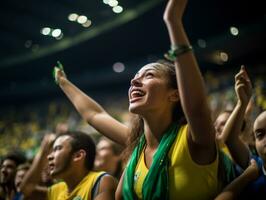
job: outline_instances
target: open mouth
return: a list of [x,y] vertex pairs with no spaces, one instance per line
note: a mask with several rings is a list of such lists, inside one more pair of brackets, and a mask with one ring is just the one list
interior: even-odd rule
[[56,164],[50,163],[49,163],[48,167],[49,165],[49,171],[52,171],[54,169],[55,165]]
[[139,89],[132,89],[130,95],[130,101],[131,103],[137,101],[138,100],[146,94],[141,90]]

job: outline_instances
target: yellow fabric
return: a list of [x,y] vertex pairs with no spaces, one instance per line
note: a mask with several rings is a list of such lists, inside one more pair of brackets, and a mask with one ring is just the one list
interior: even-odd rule
[[232,157],[228,148],[226,144],[219,142],[218,145],[220,150],[223,151],[232,161]]
[[200,200],[213,199],[217,195],[218,189],[218,152],[216,159],[213,163],[206,165],[200,165],[194,162],[190,156],[188,144],[187,139],[187,125],[182,127],[181,128],[175,142],[171,149],[169,153],[172,162],[169,171],[169,178],[170,186],[169,184],[170,195],[170,199],[176,199],[176,198],[185,200],[188,199],[195,199]]
[[139,199],[142,199],[142,186],[146,176],[148,172],[148,169],[145,163],[144,154],[144,149],[141,154],[140,159],[136,167],[134,179],[134,189],[136,194]]
[[[173,145],[170,150],[168,154],[171,160],[171,163],[169,169],[169,194],[170,200],[180,199],[185,200],[204,200],[213,199],[217,195],[218,189],[218,152],[216,159],[213,163],[206,165],[200,165],[194,162],[191,157],[189,151],[187,139],[187,125],[181,127],[175,140]],[[141,192],[143,183],[146,176],[148,172],[145,162],[144,153],[142,153],[142,156],[139,160],[135,173],[135,177],[139,177],[136,180],[134,190],[140,200],[141,198]],[[140,170],[143,170],[143,173],[139,173]],[[146,166],[147,171],[144,170]]]
[[105,172],[89,172],[87,176],[82,179],[81,181],[71,193],[68,193],[68,189],[66,183],[64,182],[60,182],[52,186],[51,187],[48,192],[48,200],[90,200],[92,195],[91,194],[93,187],[98,177],[104,173]]

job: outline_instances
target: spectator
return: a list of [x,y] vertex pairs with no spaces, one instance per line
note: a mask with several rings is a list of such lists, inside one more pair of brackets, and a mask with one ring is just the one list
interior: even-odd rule
[[90,136],[82,132],[66,132],[57,136],[54,142],[52,152],[49,154],[49,148],[52,139],[49,135],[45,137],[38,155],[33,161],[33,165],[30,171],[22,182],[21,189],[25,196],[27,196],[31,194],[41,176],[40,166],[43,166],[46,161],[46,156],[48,159],[50,173],[53,178],[62,181],[53,185],[47,192],[48,200],[69,199],[79,198],[82,199],[95,199],[99,200],[104,199],[114,199],[114,195],[116,187],[116,182],[113,177],[103,172],[96,172],[92,171],[95,157],[95,145]]
[[171,42],[171,48],[166,57],[175,63],[157,62],[148,64],[142,67],[131,81],[131,86],[129,90],[129,111],[137,116],[136,123],[129,127],[119,122],[112,117],[96,102],[81,91],[68,80],[61,66],[55,68],[55,78],[61,88],[84,119],[99,132],[122,145],[129,147],[133,147],[134,151],[121,178],[116,194],[117,199],[177,199],[209,199],[214,198],[223,186],[225,180],[220,177],[219,165],[223,165],[223,160],[227,160],[230,167],[225,169],[232,169],[232,163],[226,157],[219,153],[216,147],[215,132],[208,103],[207,96],[199,68],[182,23],[182,18],[188,0],[169,0],[165,12],[164,17],[168,30]]
[[101,137],[97,145],[96,151],[96,155],[95,164],[94,163],[95,170],[104,171],[105,171],[110,174],[117,178],[119,180],[122,173],[123,166],[122,165],[122,156],[121,154],[123,149],[122,146],[116,143],[105,137]]
[[19,152],[15,151],[17,152],[11,152],[5,156],[1,164],[0,186],[1,188],[1,198],[6,199],[13,199],[14,196],[16,192],[15,185],[15,179],[16,169],[18,165],[23,163],[26,161],[26,157],[22,154],[24,153]]

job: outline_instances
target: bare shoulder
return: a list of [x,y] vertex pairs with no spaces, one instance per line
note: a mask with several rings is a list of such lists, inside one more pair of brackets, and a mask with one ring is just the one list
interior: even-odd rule
[[116,189],[118,183],[117,179],[110,175],[106,175],[102,177],[100,182],[99,193],[101,190],[110,189]]
[[117,186],[118,182],[113,176],[109,175],[105,175],[101,178],[100,182],[99,189],[98,193],[94,199],[95,200],[110,200],[115,199],[115,193]]

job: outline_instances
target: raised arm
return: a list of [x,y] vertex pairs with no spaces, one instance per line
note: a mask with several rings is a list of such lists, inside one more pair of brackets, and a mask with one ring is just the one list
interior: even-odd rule
[[57,81],[60,87],[72,103],[81,116],[85,120],[99,132],[114,141],[124,146],[126,142],[129,131],[128,127],[118,121],[112,117],[95,101],[84,93],[67,79],[63,70],[61,68],[55,76]]
[[242,66],[239,72],[235,77],[235,90],[237,97],[237,103],[232,113],[226,123],[222,133],[222,137],[229,149],[230,153],[237,164],[244,168],[248,167],[249,159],[249,155],[250,153],[248,147],[239,137],[244,120],[246,109],[252,95],[252,88],[250,80],[244,66]]
[[168,29],[169,34],[171,42],[171,47],[176,55],[174,60],[176,68],[178,88],[181,102],[185,115],[189,125],[190,135],[190,140],[195,144],[202,146],[208,147],[208,149],[213,149],[213,154],[215,151],[215,130],[212,122],[210,109],[207,100],[207,94],[205,90],[204,82],[195,57],[193,53],[190,49],[190,44],[183,26],[182,20],[183,14],[188,0],[169,0],[167,7],[164,14],[164,20]]
[[[26,174],[22,181],[20,188],[21,188],[21,191],[25,197],[27,197],[31,195],[36,189],[41,178],[41,175],[43,168],[47,163],[47,155],[48,155],[51,148],[51,145],[55,137],[55,135],[53,134],[48,134],[47,136],[46,134],[41,144],[41,146],[37,154],[34,159],[32,164],[29,170]],[[43,190],[38,190],[41,191],[44,193],[48,191]]]

